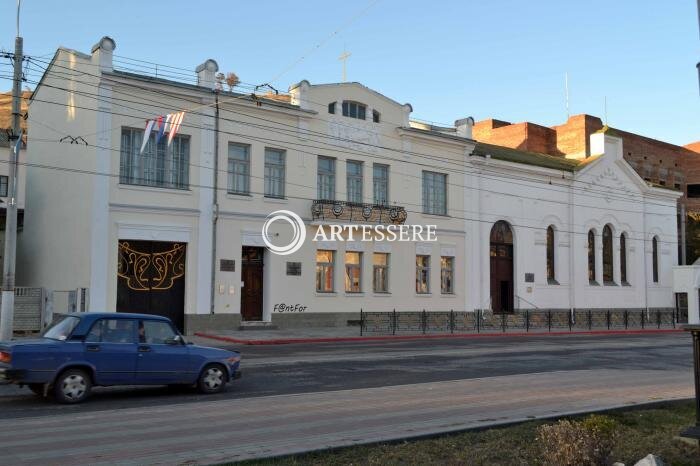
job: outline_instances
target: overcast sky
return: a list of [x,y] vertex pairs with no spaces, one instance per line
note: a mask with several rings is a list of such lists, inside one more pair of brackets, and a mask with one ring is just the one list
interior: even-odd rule
[[[700,139],[700,103],[696,65],[700,58],[696,0],[653,1],[649,0],[590,0],[583,2],[544,0],[441,1],[375,0],[349,1],[323,0],[248,2],[141,1],[129,0],[103,2],[70,0],[58,2],[23,0],[21,27],[27,55],[50,55],[60,45],[86,52],[105,34],[117,41],[116,55],[190,69],[209,58],[217,60],[222,71],[234,71],[244,83],[266,83],[284,72],[273,84],[283,90],[304,78],[313,83],[340,82],[343,70],[338,57],[345,47],[353,55],[347,60],[348,80],[358,81],[402,103],[412,103],[415,118],[450,124],[461,117],[496,118],[516,122],[526,120],[550,126],[566,120],[564,74],[569,73],[570,114],[587,113],[603,117],[605,98],[609,125],[681,145]],[[11,50],[15,31],[15,0],[1,0],[0,5],[0,48]],[[2,79],[2,90],[10,90],[10,80]]]

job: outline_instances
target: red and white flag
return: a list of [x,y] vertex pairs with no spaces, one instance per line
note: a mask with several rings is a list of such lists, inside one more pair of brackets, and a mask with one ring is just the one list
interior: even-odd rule
[[171,122],[170,131],[168,135],[168,144],[169,146],[173,139],[179,130],[183,121],[185,112],[180,112],[172,115]]
[[156,120],[147,120],[146,125],[144,132],[142,143],[140,151],[140,154],[142,154],[149,140],[151,131],[152,131],[155,121]]

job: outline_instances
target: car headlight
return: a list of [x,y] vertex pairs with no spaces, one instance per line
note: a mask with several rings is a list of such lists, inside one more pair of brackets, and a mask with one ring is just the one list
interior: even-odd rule
[[11,353],[9,352],[4,351],[0,351],[0,362],[3,363],[9,364],[11,361]]

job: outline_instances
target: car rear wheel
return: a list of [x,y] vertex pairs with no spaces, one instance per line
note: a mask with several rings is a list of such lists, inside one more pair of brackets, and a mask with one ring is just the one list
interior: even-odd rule
[[34,384],[29,384],[27,385],[28,387],[35,395],[44,397],[44,384],[36,384],[32,383]]
[[227,376],[225,369],[221,365],[213,364],[205,367],[200,375],[197,385],[200,392],[207,394],[221,393],[225,389]]
[[54,394],[58,402],[68,404],[79,403],[85,400],[89,395],[92,387],[92,383],[89,375],[84,370],[78,369],[69,369],[61,374],[56,380],[54,387]]

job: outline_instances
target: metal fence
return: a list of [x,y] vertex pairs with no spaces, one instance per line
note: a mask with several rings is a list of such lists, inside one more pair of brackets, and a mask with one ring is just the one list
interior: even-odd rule
[[675,309],[633,310],[556,310],[538,310],[519,310],[513,313],[495,314],[489,311],[480,310],[472,311],[442,311],[438,312],[410,311],[368,312],[361,310],[360,323],[360,335],[370,334],[461,333],[526,332],[556,332],[569,331],[647,329],[676,328],[680,316]]
[[39,287],[15,287],[15,294],[13,328],[15,332],[33,333],[42,331],[46,326],[45,303],[45,296],[44,289]]

